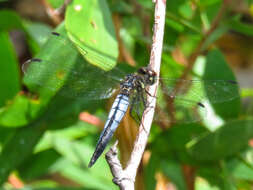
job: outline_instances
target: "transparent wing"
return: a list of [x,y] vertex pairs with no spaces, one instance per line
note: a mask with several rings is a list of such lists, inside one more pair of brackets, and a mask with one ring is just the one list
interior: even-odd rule
[[[160,78],[161,86],[159,89],[158,98],[156,108],[156,112],[154,117],[154,121],[167,126],[173,123],[186,123],[197,122],[201,120],[206,117],[208,111],[205,105],[205,100],[209,99],[209,101],[214,103],[219,102],[229,101],[235,98],[239,97],[238,86],[236,82],[228,80],[185,80],[176,79]],[[146,92],[140,93],[134,92],[130,97],[130,112],[133,118],[139,123],[141,122],[141,119],[144,109],[149,107],[149,105],[145,104],[148,94],[144,93]]]
[[[45,45],[37,58],[32,59],[26,62],[22,67],[25,75],[24,80],[25,84],[36,91],[47,90],[57,92],[61,95],[73,98],[98,99],[102,99],[110,97],[118,86],[120,81],[126,73],[118,69],[114,69],[110,71],[105,71],[97,67],[90,64],[86,61],[83,58],[78,52],[74,45],[64,36],[54,32],[49,41]],[[93,59],[97,59],[101,60],[99,57]]]
[[[171,99],[168,101],[167,97],[166,97],[160,93],[158,97],[155,114],[154,117],[154,121],[160,124],[168,126],[172,123],[188,123],[200,121],[207,113],[206,107],[202,103],[195,101],[194,101],[187,99],[177,98]],[[130,113],[137,123],[140,124],[141,122],[142,115],[145,109],[147,108],[147,109],[151,108],[148,104],[146,99],[148,95],[144,92],[142,93],[138,93],[134,92],[130,97]]]
[[[88,46],[83,42],[79,40],[78,39],[75,35],[69,32],[68,33],[72,41],[70,41],[65,31],[61,31],[63,32],[51,32],[49,35],[58,43],[63,45],[64,46],[68,46],[72,49],[76,51],[77,50],[85,59],[85,60],[93,65],[100,67],[105,70],[107,70],[111,69],[111,66],[106,64],[106,61],[109,61],[110,63],[114,62],[116,63],[117,62],[117,58],[111,56],[101,52],[93,48]],[[121,73],[122,74],[126,74],[120,70],[117,70],[117,72]]]
[[235,81],[229,80],[188,80],[172,79],[162,78],[161,80],[163,92],[166,93],[169,97],[180,99],[180,98],[185,99],[196,102],[200,102],[207,99],[211,102],[214,103],[229,101],[235,98],[239,97],[239,89],[238,85]]
[[141,122],[142,115],[146,107],[148,107],[147,103],[147,94],[144,92],[140,92],[134,91],[130,96],[130,106],[129,106],[130,111],[130,115],[139,125]]
[[76,64],[74,68],[70,69],[65,67],[60,67],[56,64],[52,64],[46,60],[46,61],[38,59],[33,59],[26,63],[25,68],[28,67],[25,72],[25,80],[28,84],[34,88],[38,88],[45,89],[56,92],[58,91],[60,95],[72,98],[98,99],[109,98],[113,93],[118,86],[119,82],[115,75],[112,77],[114,71],[106,72],[87,63]]
[[200,102],[194,101],[187,99],[177,98],[169,99],[160,97],[157,104],[156,108],[156,112],[154,120],[161,124],[161,126],[168,126],[172,123],[188,123],[197,122],[207,115],[207,110],[204,104]]
[[235,81],[225,80],[182,80],[178,79],[162,78],[160,81],[161,87],[159,92],[157,110],[157,117],[154,119],[165,124],[177,122],[183,123],[196,122],[201,120],[208,112],[204,103],[206,99],[213,103],[229,101],[235,98],[239,97],[238,86]]

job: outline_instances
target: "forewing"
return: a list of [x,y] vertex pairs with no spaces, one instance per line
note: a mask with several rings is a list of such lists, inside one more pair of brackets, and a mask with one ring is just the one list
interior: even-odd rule
[[161,79],[163,86],[163,91],[169,96],[176,98],[181,98],[186,99],[197,102],[201,102],[208,99],[210,102],[215,103],[227,101],[229,101],[235,98],[239,97],[238,86],[238,85],[235,81],[227,80],[188,80],[172,79],[168,79],[165,78]]
[[86,61],[83,58],[78,52],[74,45],[69,41],[64,33],[53,33],[37,57],[26,62],[23,66],[23,70],[25,74],[24,81],[27,86],[38,92],[48,90],[54,93],[58,92],[61,95],[73,98],[98,99],[102,99],[110,97],[115,90],[125,73],[117,69],[109,71],[105,71],[97,67],[90,64]]

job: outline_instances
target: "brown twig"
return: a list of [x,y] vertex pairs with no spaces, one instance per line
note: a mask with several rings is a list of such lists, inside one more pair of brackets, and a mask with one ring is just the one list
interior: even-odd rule
[[49,4],[47,0],[40,0],[41,3],[45,8],[48,15],[51,19],[55,25],[56,25],[60,24],[63,20],[64,19],[64,15],[67,5],[71,3],[73,1],[71,0],[65,0],[63,4],[60,8],[56,9],[53,9],[50,4]]
[[[164,96],[167,101],[166,102],[166,107],[168,115],[170,119],[170,121],[169,125],[175,121],[174,111],[175,111],[173,102],[173,98],[168,95],[169,94],[164,93]],[[160,81],[161,86],[163,90],[163,91],[168,92],[168,90],[163,82],[164,81]],[[168,128],[169,128],[169,126],[165,127]]]
[[125,46],[120,36],[121,20],[120,15],[116,13],[113,15],[114,27],[115,25],[116,36],[119,46],[119,61],[125,60],[129,65],[135,66],[136,64],[134,59],[128,51]]
[[71,0],[65,0],[62,6],[55,10],[58,15],[62,17],[60,18],[64,18],[64,13],[65,15],[66,7],[73,1]]
[[187,185],[187,190],[194,190],[195,178],[195,174],[196,170],[195,168],[190,166],[191,165],[182,165],[182,169],[185,181]]
[[164,110],[158,105],[160,104],[156,105],[156,111],[155,109],[156,116],[159,118],[155,120],[155,122],[162,130],[166,130],[168,127],[170,123],[169,124],[168,114],[164,112]]
[[[109,165],[111,169],[114,180],[121,189],[126,189],[130,190],[134,189],[134,184],[137,172],[137,170],[143,155],[151,127],[152,122],[155,109],[156,98],[153,98],[156,96],[158,85],[158,81],[148,89],[148,93],[152,95],[147,97],[147,102],[149,106],[144,112],[142,118],[141,125],[139,128],[139,132],[134,143],[134,147],[129,160],[124,171],[118,159],[115,155],[115,151],[110,151],[106,154],[106,158]],[[155,72],[157,73],[157,77],[159,77],[160,71],[161,56],[162,52],[164,31],[165,15],[166,4],[166,0],[156,0],[155,5],[155,11],[154,32],[153,36],[149,67]]]
[[[151,23],[150,20],[150,15],[148,14],[146,14],[146,8],[141,5],[137,0],[131,0],[131,4],[133,5],[133,14],[134,14],[139,18],[140,18],[142,24],[142,28],[143,36],[148,39],[150,39],[151,38],[150,25],[149,23]],[[150,51],[151,49],[151,45],[149,44],[147,44],[147,50]]]
[[[201,40],[198,45],[195,49],[191,54],[188,59],[188,65],[184,71],[181,77],[181,79],[186,79],[190,71],[191,71],[194,64],[197,58],[203,51],[203,47],[205,43],[208,38],[215,30],[218,26],[226,9],[226,5],[225,0],[222,4],[220,9],[218,13],[212,23],[210,28],[204,34]],[[176,88],[180,87],[181,83],[177,84]]]

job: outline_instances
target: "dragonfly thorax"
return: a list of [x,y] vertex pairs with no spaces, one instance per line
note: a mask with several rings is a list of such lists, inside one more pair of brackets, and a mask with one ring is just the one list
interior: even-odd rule
[[152,85],[156,82],[157,78],[157,74],[152,70],[148,67],[143,67],[141,68],[136,72],[140,75],[139,76],[143,77],[142,78],[142,81],[146,86],[151,85]]
[[125,95],[129,96],[133,90],[141,91],[142,90],[148,86],[153,85],[156,81],[157,80],[156,73],[147,67],[141,67],[137,72],[137,73],[127,75],[123,81],[121,83],[120,88],[121,94],[125,94]]

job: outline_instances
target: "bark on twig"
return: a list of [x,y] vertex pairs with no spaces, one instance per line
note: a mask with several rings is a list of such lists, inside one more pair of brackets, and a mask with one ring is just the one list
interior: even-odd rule
[[134,59],[128,51],[123,42],[120,36],[121,20],[120,15],[117,13],[116,12],[113,16],[114,26],[115,26],[116,36],[119,46],[119,56],[118,60],[121,61],[125,61],[130,65],[135,66],[136,64]]
[[55,25],[56,25],[60,24],[63,20],[64,19],[64,15],[67,5],[71,3],[73,1],[71,0],[65,0],[63,4],[60,8],[56,9],[52,8],[50,4],[45,0],[40,0],[41,3],[45,8],[48,15],[51,19]]
[[71,0],[65,0],[62,6],[57,9],[56,8],[56,13],[63,18],[64,18],[64,16],[67,6],[73,1]]
[[[155,109],[156,99],[154,98],[156,96],[158,84],[158,81],[147,90],[153,97],[148,96],[147,101],[149,106],[144,112],[142,118],[141,124],[139,128],[139,132],[137,136],[135,141],[133,150],[129,160],[124,171],[117,157],[115,150],[115,146],[106,154],[106,158],[111,170],[114,180],[113,180],[121,189],[134,190],[134,184],[137,171],[139,165],[146,146],[152,122]],[[165,15],[166,4],[166,0],[155,0],[155,17],[153,29],[153,35],[149,66],[151,69],[157,73],[157,77],[159,78],[161,58],[162,52],[164,31]]]

